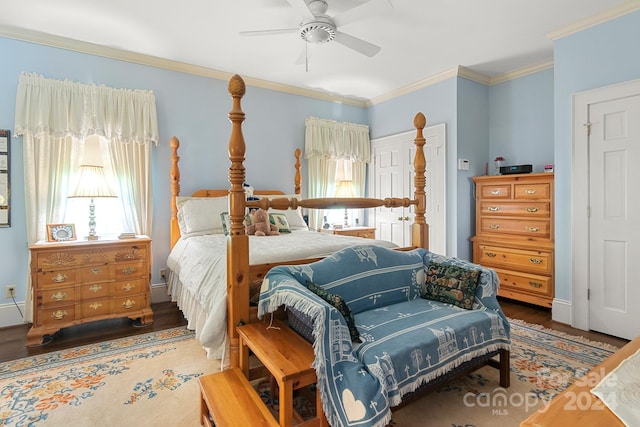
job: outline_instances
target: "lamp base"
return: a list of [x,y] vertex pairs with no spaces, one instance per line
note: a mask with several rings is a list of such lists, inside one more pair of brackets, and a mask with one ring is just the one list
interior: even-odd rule
[[99,240],[99,236],[95,235],[90,235],[85,237],[87,238],[85,239],[90,240]]

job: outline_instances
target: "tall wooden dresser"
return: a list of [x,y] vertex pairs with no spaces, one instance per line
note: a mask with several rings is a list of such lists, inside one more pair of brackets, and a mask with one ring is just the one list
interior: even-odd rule
[[31,274],[33,290],[33,325],[27,335],[27,347],[41,344],[45,336],[52,335],[62,328],[93,321],[113,318],[128,317],[143,325],[153,323],[153,313],[150,307],[150,273],[151,239],[143,236],[131,239],[99,240],[68,242],[40,242],[30,247],[31,255]]
[[505,297],[550,308],[554,295],[554,173],[532,173],[507,175],[474,177],[476,205],[476,234],[473,238],[473,262],[495,269],[500,279],[499,295]]

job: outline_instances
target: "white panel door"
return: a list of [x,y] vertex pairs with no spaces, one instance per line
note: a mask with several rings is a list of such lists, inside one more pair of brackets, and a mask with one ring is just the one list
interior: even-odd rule
[[[402,197],[413,198],[414,182],[415,130],[371,141],[374,161],[373,168],[370,169],[370,188],[375,198]],[[426,142],[424,149],[427,163],[426,168],[426,197],[427,203],[426,220],[429,225],[429,250],[446,255],[446,223],[445,219],[446,175],[446,161],[445,156],[446,130],[445,123],[425,128],[423,132]],[[379,207],[375,211],[376,238],[393,242],[400,246],[411,246],[410,227],[414,220],[413,208],[389,208]]]
[[589,202],[590,206],[589,229],[589,282],[589,321],[590,329],[629,339],[640,335],[640,283],[635,266],[640,260],[640,167],[640,95],[636,95],[589,105]]

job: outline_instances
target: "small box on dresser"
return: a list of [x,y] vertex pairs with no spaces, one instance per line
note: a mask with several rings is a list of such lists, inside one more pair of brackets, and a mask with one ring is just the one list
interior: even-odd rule
[[505,297],[547,307],[551,307],[554,296],[554,173],[532,173],[494,176],[474,176],[476,205],[476,234],[473,238],[473,262],[495,269],[500,279],[499,295]]
[[27,346],[41,345],[45,336],[50,336],[62,328],[93,321],[115,318],[128,317],[143,324],[153,323],[153,313],[150,307],[150,273],[151,239],[145,236],[140,236],[133,239],[91,240],[68,242],[39,242],[30,247],[31,257],[31,273],[33,292],[33,325],[27,335]]

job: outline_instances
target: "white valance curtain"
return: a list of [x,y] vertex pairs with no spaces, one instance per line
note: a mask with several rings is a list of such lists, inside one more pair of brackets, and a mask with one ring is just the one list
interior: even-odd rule
[[159,139],[155,97],[152,91],[144,90],[115,89],[101,85],[76,83],[76,82],[47,79],[40,75],[23,73],[20,78],[17,90],[14,135],[40,135],[45,134],[52,138],[60,138],[68,136],[76,137],[82,140],[87,136],[97,134],[105,137],[111,141],[146,143],[151,142],[157,144]]
[[[153,92],[145,90],[113,89],[106,86],[48,79],[38,75],[22,73],[17,89],[14,134],[23,137],[23,153],[27,236],[29,245],[46,239],[46,224],[62,222],[65,214],[66,200],[78,180],[79,164],[87,136],[95,135],[103,136],[109,145],[104,163],[111,171],[117,182],[118,196],[128,229],[137,233],[151,235],[152,217],[151,146],[159,141],[155,97]],[[25,305],[25,320],[32,321],[32,292],[29,284]],[[26,282],[31,283],[29,273]]]
[[[344,160],[346,164],[351,166],[351,178],[356,196],[365,197],[366,181],[366,166],[371,160],[371,151],[368,125],[348,123],[310,117],[305,120],[305,157],[308,161],[309,173],[308,186],[309,198],[326,197],[332,197],[336,188],[336,169],[340,160]],[[321,211],[311,210],[309,214],[309,226],[313,229],[319,229],[322,225]]]

